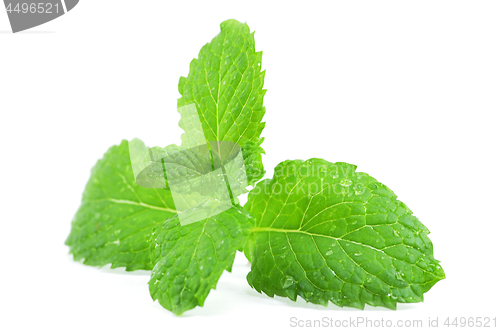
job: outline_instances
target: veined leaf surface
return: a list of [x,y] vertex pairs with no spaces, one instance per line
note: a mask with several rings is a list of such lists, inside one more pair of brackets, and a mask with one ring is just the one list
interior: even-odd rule
[[309,302],[325,305],[330,301],[337,305],[364,308],[365,304],[395,309],[397,303],[423,301],[423,295],[437,282],[445,277],[444,272],[433,255],[433,247],[428,235],[429,231],[396,196],[390,189],[365,173],[355,172],[356,166],[345,163],[332,163],[319,159],[311,159],[306,161],[286,161],[278,165],[273,178],[261,182],[251,191],[245,208],[257,217],[257,225],[251,232],[245,251],[252,263],[251,270],[247,277],[249,284],[259,292],[287,297],[295,301],[298,294]]
[[112,268],[125,267],[128,271],[140,269],[150,269],[154,266],[150,262],[149,244],[152,228],[176,214],[169,190],[142,187],[136,184],[130,161],[128,141],[124,140],[120,145],[111,147],[92,169],[91,176],[84,191],[81,205],[73,219],[71,231],[66,241],[75,260],[83,260],[84,265],[103,266],[110,263]]

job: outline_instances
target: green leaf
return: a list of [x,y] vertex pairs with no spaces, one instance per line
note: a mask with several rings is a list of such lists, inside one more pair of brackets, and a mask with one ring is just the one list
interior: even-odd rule
[[356,166],[345,163],[332,163],[319,159],[311,159],[307,161],[286,161],[278,165],[272,178],[261,182],[251,191],[245,208],[255,215],[257,222],[249,237],[245,252],[252,262],[251,270],[247,277],[249,284],[259,292],[287,297],[295,301],[298,294],[311,303],[327,305],[329,300],[339,306],[348,306],[363,309],[366,304],[395,309],[398,302],[422,302],[424,294],[438,281],[445,278],[444,272],[433,255],[433,246],[428,237],[429,231],[396,196],[390,189],[365,173],[355,172]]
[[[262,142],[261,133],[265,125],[262,121],[265,111],[263,100],[265,92],[263,88],[265,71],[261,71],[262,52],[255,52],[254,33],[250,33],[249,25],[233,20],[227,20],[221,24],[221,32],[209,43],[204,46],[199,53],[198,58],[193,60],[190,65],[189,75],[179,79],[179,91],[182,96],[178,101],[178,108],[192,104],[196,105],[204,136],[207,141],[231,141],[242,147],[242,152],[251,158],[247,166],[253,163],[253,169],[263,169],[260,155],[264,151],[260,148],[255,148]],[[183,144],[190,146],[199,139],[200,134],[195,128],[190,113],[180,111],[181,115],[180,127],[186,132],[182,135]],[[263,171],[249,176],[250,184],[253,184],[265,175]],[[254,164],[260,161],[260,165]]]
[[163,222],[176,214],[170,192],[164,189],[145,188],[137,185],[133,173],[130,160],[128,143],[125,139],[120,145],[111,147],[92,169],[91,176],[84,191],[81,205],[72,222],[72,228],[69,236],[66,241],[75,260],[84,259],[83,263],[88,265],[101,266],[111,263],[111,268],[124,267],[129,271],[140,269],[152,269],[149,252],[149,240],[153,227]]
[[149,284],[150,292],[153,300],[158,300],[162,306],[178,315],[197,306],[202,306],[211,289],[215,289],[217,283],[224,270],[230,271],[235,257],[236,250],[242,250],[246,238],[250,230],[255,224],[255,218],[242,207],[238,205],[208,219],[183,226],[180,225],[178,215],[168,220],[161,226],[155,229],[151,241],[151,252],[152,260],[155,264]]

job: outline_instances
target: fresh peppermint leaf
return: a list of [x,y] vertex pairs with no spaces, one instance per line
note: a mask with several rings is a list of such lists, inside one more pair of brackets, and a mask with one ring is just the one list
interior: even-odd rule
[[[246,24],[232,19],[221,23],[221,32],[209,43],[204,46],[199,53],[198,58],[191,62],[189,76],[180,78],[179,85],[179,91],[182,96],[178,101],[178,108],[181,115],[180,126],[185,132],[182,136],[183,145],[192,146],[194,142],[204,138],[207,142],[212,141],[219,142],[226,141],[233,142],[240,146],[249,159],[245,164],[254,171],[263,169],[260,156],[263,151],[259,146],[263,140],[260,135],[265,125],[262,121],[265,111],[263,100],[265,92],[263,88],[265,71],[261,71],[262,52],[255,52],[255,46],[254,35]],[[248,175],[251,185],[264,176],[264,172]],[[193,104],[197,107],[197,115],[185,109]],[[203,132],[199,132],[196,125],[192,124],[200,120]]]
[[140,269],[152,269],[149,252],[149,240],[153,227],[163,222],[176,214],[170,192],[164,189],[145,188],[136,184],[130,161],[128,142],[124,140],[120,145],[111,147],[104,156],[94,167],[84,192],[81,205],[72,222],[71,232],[66,241],[75,260],[84,259],[83,264],[98,266],[103,266],[110,263],[112,268],[125,267],[128,271]]
[[428,237],[429,231],[396,196],[390,189],[365,173],[355,172],[356,166],[345,163],[332,163],[319,159],[311,159],[307,161],[285,161],[276,167],[273,179],[261,181],[251,192],[245,208],[257,217],[257,225],[251,232],[245,252],[252,262],[251,270],[247,277],[249,284],[259,292],[287,297],[295,301],[298,295],[312,303],[326,305],[330,301],[337,305],[364,308],[365,304],[395,309],[397,303],[422,302],[424,294],[438,281],[445,278],[444,272],[433,255],[433,246]]
[[238,205],[224,212],[199,222],[181,226],[177,215],[170,219],[154,230],[151,241],[151,255],[154,266],[149,284],[150,292],[153,300],[158,300],[162,306],[178,315],[197,306],[202,306],[211,289],[215,289],[217,283],[224,270],[230,271],[235,257],[236,250],[242,250],[247,234],[255,223],[255,218],[243,208]]

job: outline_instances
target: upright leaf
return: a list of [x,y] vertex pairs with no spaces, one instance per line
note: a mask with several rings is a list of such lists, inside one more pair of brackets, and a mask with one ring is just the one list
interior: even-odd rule
[[396,196],[390,189],[365,173],[355,172],[356,166],[344,163],[332,163],[319,159],[311,159],[307,161],[285,161],[276,167],[273,179],[261,181],[251,192],[245,208],[256,216],[257,225],[251,232],[245,252],[252,262],[251,270],[247,277],[249,284],[259,292],[263,292],[270,296],[285,296],[295,301],[298,294],[309,302],[325,305],[330,301],[337,305],[364,308],[365,304],[395,309],[397,303],[423,301],[423,295],[438,281],[445,278],[443,270],[433,255],[433,246],[428,237],[429,231]]
[[[256,52],[254,37],[246,23],[241,23],[235,20],[227,20],[221,24],[221,32],[209,43],[200,50],[198,57],[191,62],[189,76],[180,78],[179,85],[179,91],[182,96],[178,101],[179,109],[184,106],[195,104],[202,127],[204,136],[207,141],[229,141],[238,144],[246,155],[252,154],[246,164],[254,170],[264,168],[256,165],[263,150],[255,147],[260,145],[263,139],[260,135],[265,125],[262,121],[265,111],[263,100],[265,92],[263,88],[265,71],[261,71],[262,52]],[[193,140],[197,140],[200,133],[193,129],[191,118],[182,118],[189,115],[181,112],[181,120],[179,124],[185,132],[182,136],[183,143],[190,145]],[[251,185],[264,176],[263,170],[261,174],[247,176]]]

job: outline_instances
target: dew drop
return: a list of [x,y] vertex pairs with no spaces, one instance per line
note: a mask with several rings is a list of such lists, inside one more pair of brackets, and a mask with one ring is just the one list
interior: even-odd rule
[[340,181],[340,185],[346,187],[350,186],[352,185],[352,181],[348,179],[343,179]]
[[288,288],[292,286],[292,285],[296,283],[296,280],[291,276],[284,276],[281,280],[280,282],[282,287],[284,288]]
[[365,189],[364,186],[358,184],[354,187],[355,195],[359,195],[363,193],[364,193]]
[[331,255],[332,253],[333,255],[333,251],[332,250],[328,250],[325,254],[327,256]]

